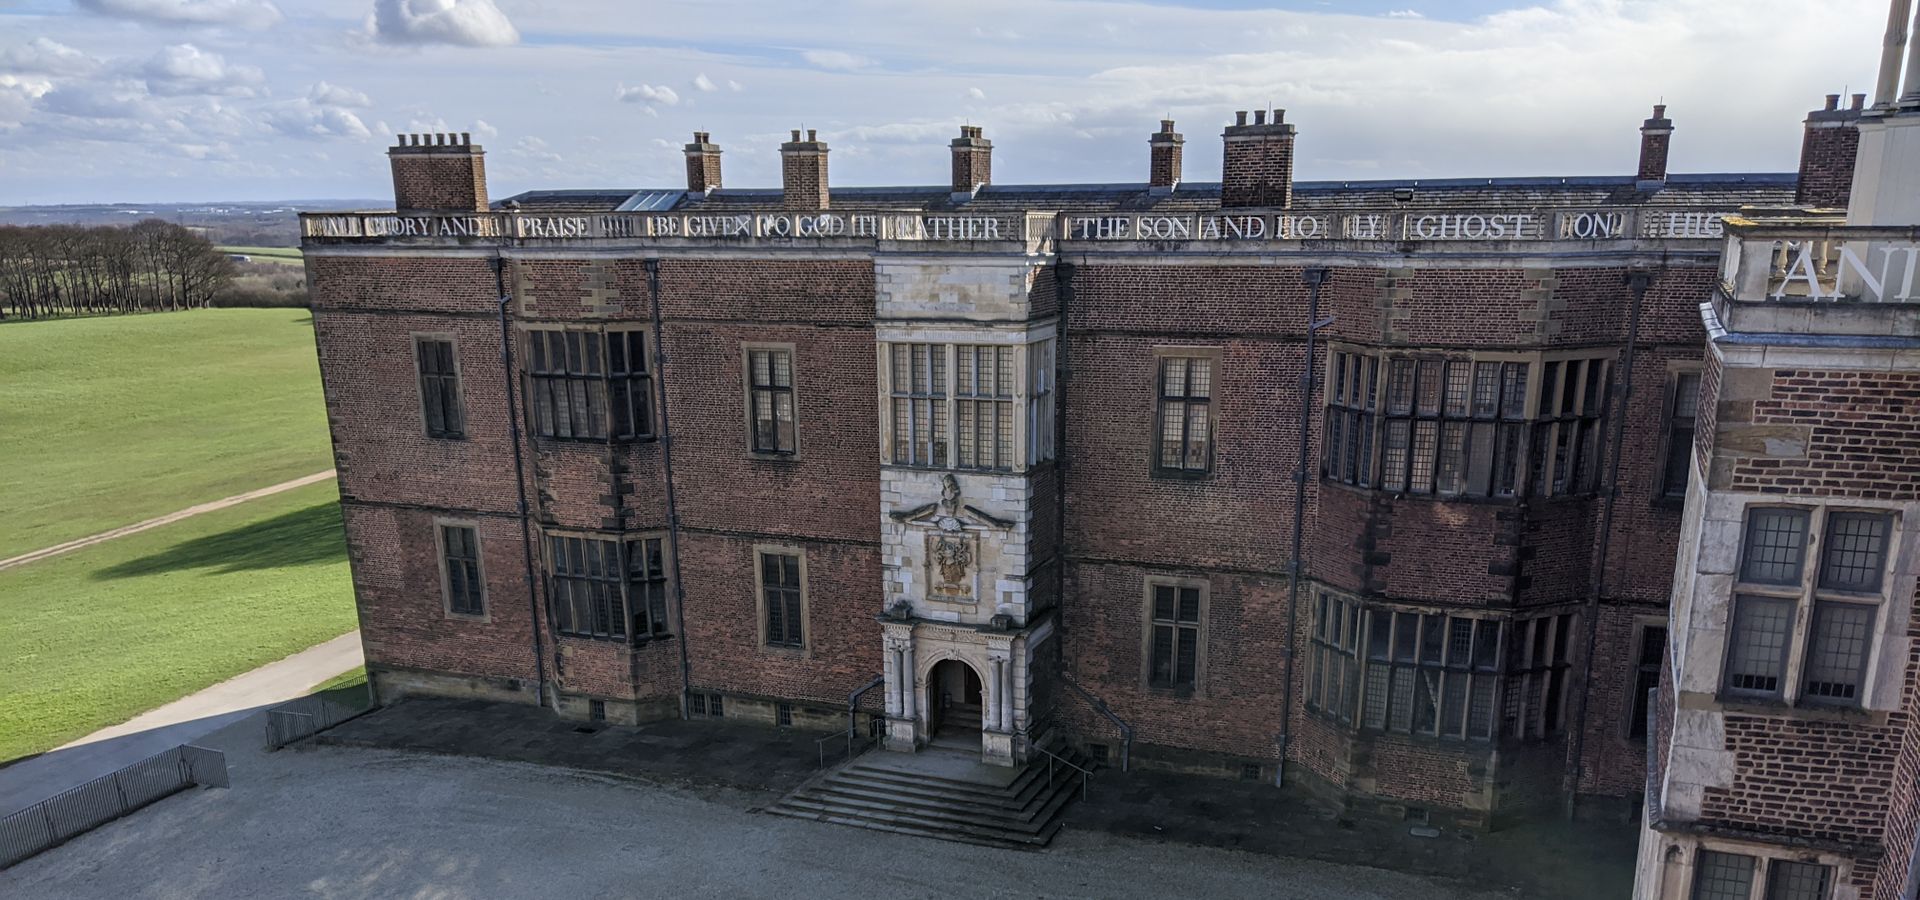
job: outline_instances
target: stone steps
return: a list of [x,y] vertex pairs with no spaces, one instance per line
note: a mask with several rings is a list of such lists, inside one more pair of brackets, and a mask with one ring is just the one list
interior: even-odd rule
[[769,814],[987,846],[1032,850],[1044,847],[1061,828],[1061,812],[1079,793],[1078,772],[1059,772],[1049,785],[1045,758],[1001,784],[991,774],[970,779],[956,776],[952,763],[965,757],[948,751],[927,751],[919,758],[881,755],[881,750],[849,762],[804,785],[766,810]]

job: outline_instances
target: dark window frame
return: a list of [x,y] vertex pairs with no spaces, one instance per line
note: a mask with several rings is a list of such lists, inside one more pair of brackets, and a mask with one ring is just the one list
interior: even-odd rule
[[1386,350],[1336,344],[1329,354],[1321,474],[1326,481],[1406,496],[1448,500],[1586,496],[1599,491],[1616,355],[1519,354],[1495,351],[1466,353]]
[[443,605],[443,611],[450,617],[477,619],[488,619],[486,584],[477,522],[436,518],[433,523],[439,558]]
[[525,329],[525,354],[522,365],[528,432],[540,440],[606,443],[627,443],[647,441],[656,438],[655,401],[647,328],[532,326]]
[[635,644],[671,636],[669,610],[672,575],[665,554],[665,535],[655,532],[634,533],[546,532],[541,543],[547,590],[548,617],[555,634],[563,637]]
[[1698,366],[1683,367],[1669,371],[1663,415],[1663,431],[1662,462],[1655,486],[1656,500],[1676,501],[1684,498],[1689,488],[1697,434],[1699,396],[1703,380],[1703,372]]
[[[749,451],[755,455],[792,458],[798,455],[799,416],[797,357],[794,345],[749,343],[743,346],[743,379],[746,391],[746,411]],[[785,415],[783,431],[781,416],[783,404]],[[781,365],[784,360],[784,385]]]
[[[1152,379],[1153,431],[1150,446],[1150,471],[1155,477],[1194,479],[1210,478],[1216,469],[1224,353],[1218,347],[1161,347],[1154,350]],[[1195,363],[1205,363],[1207,375],[1204,393],[1194,393],[1193,376]],[[1179,409],[1179,437],[1169,441],[1169,413],[1176,404]],[[1196,409],[1204,411],[1203,434],[1197,436],[1193,414]],[[1168,463],[1168,448],[1175,443],[1179,446],[1178,463]],[[1178,390],[1171,387],[1176,362],[1180,373]]]
[[439,333],[419,333],[413,335],[414,357],[423,424],[427,438],[443,440],[464,440],[467,434],[457,344],[452,335]]
[[[1210,584],[1205,579],[1152,576],[1145,580],[1142,645],[1142,686],[1151,692],[1184,698],[1205,696],[1205,676],[1210,597]],[[1191,616],[1187,603],[1191,596]],[[1163,597],[1168,601],[1164,606],[1160,602]]]
[[806,583],[806,554],[801,548],[788,546],[759,546],[754,549],[753,557],[757,612],[761,649],[804,652],[810,648]]
[[[1668,648],[1670,621],[1665,618],[1637,620],[1632,635],[1634,654],[1633,665],[1629,671],[1629,711],[1625,725],[1625,736],[1629,741],[1644,742],[1649,732],[1650,691],[1658,686]],[[1648,641],[1656,630],[1659,634],[1657,647]]]

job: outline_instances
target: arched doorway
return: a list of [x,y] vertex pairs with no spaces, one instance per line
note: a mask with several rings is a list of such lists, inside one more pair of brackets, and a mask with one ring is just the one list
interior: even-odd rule
[[981,676],[971,667],[956,658],[937,662],[927,676],[928,736],[935,741],[946,739],[978,745],[983,724],[983,690]]

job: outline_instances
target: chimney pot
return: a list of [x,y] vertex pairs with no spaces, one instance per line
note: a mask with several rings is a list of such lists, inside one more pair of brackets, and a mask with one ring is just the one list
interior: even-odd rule
[[801,146],[801,131],[795,128],[792,133],[792,149],[783,148],[782,157],[783,209],[816,211],[829,209],[828,148],[817,140],[817,131],[807,130],[808,145]]
[[461,132],[461,141],[462,145],[470,146],[472,142],[471,143],[470,133],[466,132]]
[[1839,104],[1842,96],[1838,94],[1828,94],[1826,97],[1825,111],[1835,111],[1839,108]]
[[1175,122],[1171,119],[1160,120],[1160,133],[1174,133]]
[[1851,109],[1857,111],[1863,110],[1867,97],[1866,93],[1857,93],[1852,95],[1851,102]]
[[1283,122],[1286,111],[1284,109],[1274,110],[1273,117],[1273,124],[1282,124]]
[[1223,137],[1222,189],[1220,205],[1224,208],[1264,207],[1285,209],[1292,206],[1296,130],[1293,125],[1284,124],[1277,112],[1268,125],[1269,109],[1254,110],[1251,126],[1247,122],[1245,112],[1236,112],[1235,125],[1228,127]]
[[1665,104],[1656,104],[1654,107],[1654,111],[1653,118],[1658,119],[1665,119],[1667,107]]

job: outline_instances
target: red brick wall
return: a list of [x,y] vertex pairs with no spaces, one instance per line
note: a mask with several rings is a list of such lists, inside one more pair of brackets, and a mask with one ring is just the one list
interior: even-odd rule
[[1850,124],[1827,127],[1815,127],[1810,123],[1804,134],[1795,202],[1806,207],[1843,208],[1848,207],[1859,142],[1859,132],[1856,125]]
[[459,151],[393,153],[390,158],[395,195],[395,208],[399,210],[422,210],[484,212],[489,207],[483,154],[463,149]]
[[1920,374],[1847,371],[1777,370],[1769,399],[1754,402],[1752,421],[1756,426],[1795,426],[1811,430],[1804,458],[1743,458],[1733,465],[1732,489],[1794,495],[1830,495],[1887,500],[1910,500],[1920,495]]

